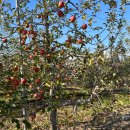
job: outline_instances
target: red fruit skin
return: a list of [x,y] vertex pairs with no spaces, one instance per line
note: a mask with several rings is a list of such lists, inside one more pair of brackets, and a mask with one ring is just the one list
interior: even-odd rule
[[34,32],[33,36],[36,38],[37,36],[37,32]]
[[70,44],[71,42],[69,39],[65,41],[67,44]]
[[36,93],[32,96],[36,99],[38,98],[38,93]]
[[23,33],[23,31],[25,30],[21,29],[20,28],[19,33]]
[[29,55],[29,59],[32,60],[33,60],[33,56],[31,55]]
[[82,27],[83,30],[87,29],[87,24],[83,24]]
[[59,7],[60,9],[64,7],[64,2],[60,1],[59,1],[58,5],[58,9]]
[[24,26],[27,28],[29,28],[29,23],[28,23]]
[[40,94],[44,94],[44,91],[42,90],[39,91]]
[[79,39],[78,38],[77,43],[82,44],[83,43],[82,39]]
[[43,97],[41,93],[36,93],[32,96],[37,100],[42,100]]
[[36,33],[32,30],[30,30],[26,33],[29,35]]
[[34,34],[35,32],[32,30],[30,30],[30,34]]
[[36,73],[40,71],[40,68],[38,67],[33,67],[33,69]]
[[15,79],[13,82],[13,88],[16,89],[17,89],[17,88],[19,85],[19,80]]
[[25,41],[23,39],[20,43],[21,45],[25,45]]
[[23,33],[25,35],[26,35],[28,31],[27,30],[23,30],[22,34]]
[[32,40],[36,40],[36,38],[34,37],[32,37]]
[[14,87],[17,88],[18,85],[19,87],[19,80],[15,79],[13,82]]
[[38,93],[38,100],[42,100],[43,98],[42,94],[40,93]]
[[15,66],[13,70],[16,71],[19,69],[18,66]]
[[32,24],[28,26],[30,27],[28,28],[33,29],[33,25]]
[[12,81],[15,80],[15,77],[10,77],[10,78]]
[[75,16],[71,16],[70,18],[70,22],[74,22],[76,19],[76,17]]
[[53,47],[51,49],[52,52],[56,50],[55,49],[57,48]]
[[51,54],[47,54],[46,56],[49,60],[51,58]]
[[40,51],[40,55],[44,55],[45,53],[44,49],[41,49]]
[[25,36],[24,34],[22,37],[23,40],[26,40],[27,38],[26,34]]
[[27,80],[25,78],[21,78],[21,84],[24,85],[26,84]]
[[2,40],[3,43],[6,43],[7,41],[6,37],[5,39],[4,37]]
[[33,88],[33,84],[30,84],[29,87],[31,90]]
[[18,81],[15,77],[11,77],[9,78],[11,81],[11,83],[13,87],[13,89],[17,89],[19,85],[19,79]]
[[40,79],[36,79],[35,82],[38,84],[41,82]]
[[64,14],[60,9],[57,14],[58,14],[59,17],[63,17],[64,15]]
[[42,14],[41,16],[40,14],[36,17],[41,18],[42,18]]

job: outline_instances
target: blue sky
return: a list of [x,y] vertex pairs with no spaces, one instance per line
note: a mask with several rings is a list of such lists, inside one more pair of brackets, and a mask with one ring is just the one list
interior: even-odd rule
[[[126,9],[126,14],[125,14],[125,17],[128,21],[130,21],[130,5],[125,6],[128,8]],[[30,8],[33,8],[36,3],[37,0],[32,0],[32,2],[30,3]],[[15,0],[8,0],[9,2],[11,2],[12,5],[15,6]],[[74,0],[75,2],[79,0]],[[101,18],[103,18],[101,17]],[[73,0],[72,1],[73,1]]]
[[[105,13],[104,12],[106,11],[106,7],[104,5],[102,6],[101,4],[101,9],[102,11],[101,12],[97,14],[97,18],[95,20],[98,22],[94,24],[96,25],[95,26],[99,25],[103,25],[102,24],[105,20]],[[129,25],[130,25],[130,5],[128,5],[127,4],[126,9],[125,17]],[[29,0],[32,2],[29,4],[29,8],[32,9],[36,6],[33,5],[35,5],[37,0]],[[11,5],[15,7],[15,0],[8,0],[10,3],[11,1]],[[81,24],[82,26],[83,23],[87,23],[87,18],[86,21],[79,21],[78,24],[80,25]],[[91,31],[93,32],[89,31],[91,32],[86,32],[89,33],[93,34],[96,32]],[[65,41],[65,37],[63,38],[62,38],[59,40]],[[106,33],[102,34],[102,38],[106,36],[105,34]],[[77,2],[79,0],[74,0],[74,2]]]
[[[130,22],[130,5],[127,5],[126,7],[126,11],[125,16],[126,20]],[[29,0],[32,1],[29,6],[32,10],[33,9],[35,4],[36,4],[36,1],[38,0]],[[99,21],[104,19],[104,14],[99,14],[98,18],[100,19],[98,19]],[[11,2],[12,6],[15,6],[15,1],[17,0],[9,0],[7,1]],[[71,1],[77,2],[79,0],[73,0]],[[104,8],[105,9],[105,7],[102,7],[102,10]],[[106,10],[104,10],[104,11],[105,11]]]

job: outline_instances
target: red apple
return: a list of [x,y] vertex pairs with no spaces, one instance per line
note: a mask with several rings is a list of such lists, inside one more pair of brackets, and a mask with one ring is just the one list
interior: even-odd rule
[[51,58],[51,54],[47,54],[46,56],[49,60]]
[[83,43],[82,39],[79,39],[78,38],[77,43],[82,44]]
[[27,81],[26,78],[21,78],[21,84],[24,85],[25,85]]
[[36,40],[36,39],[33,35],[32,40]]
[[32,96],[37,100],[41,100],[43,98],[42,94],[38,93],[36,93]]
[[31,55],[29,55],[29,59],[32,60],[33,58],[33,56]]
[[32,24],[28,26],[30,27],[28,28],[33,29],[33,25]]
[[38,67],[33,67],[33,69],[36,73],[40,71],[40,68]]
[[44,91],[42,90],[39,91],[40,94],[44,94]]
[[23,29],[22,27],[19,31],[19,33],[21,33],[22,34],[24,30]]
[[26,35],[28,31],[27,30],[23,30],[22,34],[23,33],[25,35]]
[[38,98],[38,93],[36,93],[32,96],[36,99]]
[[34,87],[32,83],[29,85],[30,90],[31,89]]
[[40,50],[40,55],[44,55],[45,54],[45,50],[43,49]]
[[71,44],[71,41],[69,39],[65,41],[65,43],[70,44]]
[[33,36],[36,37],[37,37],[37,32],[34,32]]
[[38,93],[38,100],[42,100],[43,98],[42,94],[40,93]]
[[25,45],[25,40],[23,40],[19,43],[22,45]]
[[58,8],[63,8],[64,6],[64,2],[63,1],[59,1],[58,6]]
[[29,30],[27,34],[29,35],[34,34],[34,31],[33,30]]
[[30,35],[30,29],[27,33],[27,35]]
[[4,37],[2,40],[3,43],[6,43],[7,41],[6,37],[5,39]]
[[59,17],[63,17],[64,15],[64,14],[60,9],[57,14],[58,14]]
[[41,81],[40,79],[36,79],[35,81],[38,85]]
[[35,32],[32,30],[30,30],[30,34],[34,34]]
[[65,41],[67,49],[68,48],[72,47],[71,46],[71,41],[69,39]]
[[82,27],[83,31],[84,30],[87,28],[87,24],[83,24]]
[[19,80],[15,79],[12,81],[12,85],[14,89],[18,89],[17,88],[19,85]]
[[13,81],[14,79],[15,81],[15,77],[12,76],[12,77],[9,78]]
[[16,71],[18,70],[18,66],[16,66],[18,65],[14,66],[13,70]]
[[40,14],[38,14],[37,18],[42,18],[42,15]]
[[25,26],[27,28],[29,28],[29,23],[26,23]]
[[23,40],[26,40],[27,38],[26,34],[25,36],[24,34],[22,37]]
[[76,19],[76,17],[74,15],[70,17],[70,22],[74,22]]

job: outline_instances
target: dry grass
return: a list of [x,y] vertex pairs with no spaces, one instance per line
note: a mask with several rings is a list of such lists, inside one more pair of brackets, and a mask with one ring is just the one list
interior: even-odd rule
[[[102,102],[102,107],[98,101],[93,102],[93,104],[90,104],[85,107],[82,106],[78,107],[74,112],[74,106],[66,107],[58,109],[58,126],[59,130],[84,130],[95,129],[97,128],[93,128],[97,125],[100,125],[107,121],[108,121],[114,117],[112,116],[118,115],[116,116],[121,115],[128,114],[130,110],[129,103],[130,105],[130,96],[124,95],[113,95],[115,96],[117,100],[116,100],[113,105],[113,97],[112,97],[105,99],[103,97]],[[38,112],[35,119],[33,121],[29,116],[29,121],[32,125],[32,130],[49,130],[50,126],[49,117],[49,113],[50,112],[46,111],[44,113],[40,111],[41,112]],[[2,130],[16,130],[15,124],[13,122],[12,124],[10,120],[5,120],[4,122],[3,120],[5,127],[3,128],[0,129]],[[123,122],[121,123],[117,123],[113,125],[113,129],[115,129],[120,126],[122,128],[129,124],[129,122]],[[21,129],[18,130],[22,130],[22,122],[21,124],[20,122],[21,128]],[[87,128],[88,126],[88,129]]]

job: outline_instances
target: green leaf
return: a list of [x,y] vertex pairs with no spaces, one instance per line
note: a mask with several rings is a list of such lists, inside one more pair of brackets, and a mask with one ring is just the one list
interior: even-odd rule
[[83,20],[86,20],[87,16],[85,13],[82,17]]
[[26,120],[21,121],[26,125],[27,129],[31,129],[31,124]]
[[14,118],[12,118],[11,122],[14,123],[16,123],[16,128],[19,129],[20,129],[20,125],[18,120]]
[[4,123],[2,122],[0,122],[0,128],[3,128],[4,127]]

